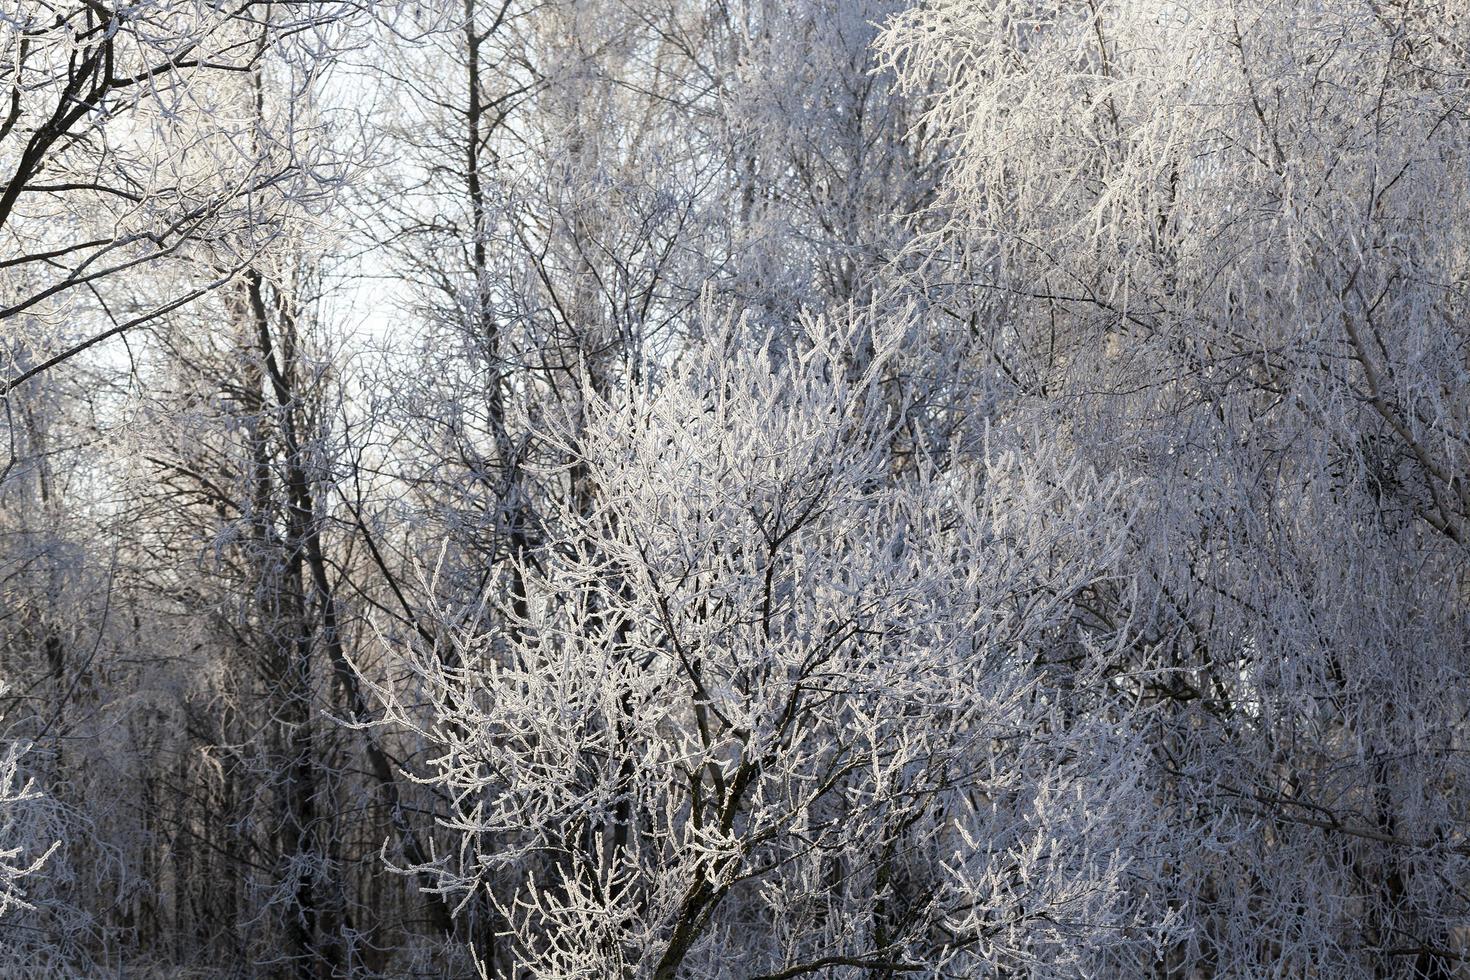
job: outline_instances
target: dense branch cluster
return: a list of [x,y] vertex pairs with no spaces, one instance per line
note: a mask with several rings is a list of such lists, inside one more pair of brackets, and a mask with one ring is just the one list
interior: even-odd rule
[[1462,0],[395,0],[0,0],[0,975],[726,980],[1060,977],[1462,977],[1470,974],[1470,360],[1470,5]]

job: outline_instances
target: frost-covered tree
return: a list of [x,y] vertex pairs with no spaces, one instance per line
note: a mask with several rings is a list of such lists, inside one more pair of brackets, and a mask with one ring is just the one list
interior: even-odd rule
[[[714,325],[672,365],[651,366],[642,383],[590,404],[586,429],[566,435],[592,489],[590,506],[566,488],[552,504],[558,535],[526,559],[527,612],[502,607],[498,629],[446,631],[456,657],[420,645],[401,653],[395,681],[378,689],[395,722],[413,727],[439,748],[422,777],[459,799],[461,848],[434,867],[448,893],[466,898],[494,885],[508,940],[489,961],[506,976],[793,977],[827,970],[977,975],[989,965],[1062,968],[1136,946],[1151,952],[1168,923],[1149,921],[1129,886],[1130,858],[1157,848],[1157,826],[1144,818],[1145,717],[1136,698],[1109,686],[1106,669],[1133,632],[1085,625],[1085,596],[1115,584],[1130,517],[1122,485],[1105,483],[1028,439],[1027,451],[937,459],[897,473],[891,448],[897,393],[882,390],[883,368],[903,330],[853,314],[804,321],[800,340],[778,343],[743,320]],[[504,607],[503,592],[493,587],[484,601]],[[867,351],[867,366],[853,370],[854,351]]]
[[0,395],[56,364],[188,304],[224,284],[280,235],[286,214],[324,203],[325,191],[342,177],[310,112],[280,114],[267,126],[241,82],[272,60],[302,110],[314,80],[333,65],[332,51],[344,42],[343,25],[371,5],[337,0],[282,4],[258,0],[164,0],[154,3],[105,3],[95,0],[7,0],[0,4],[0,254],[0,322],[27,338],[20,350],[7,349]]
[[[26,879],[36,875],[43,867],[57,844],[53,843],[39,853],[35,853],[34,828],[28,825],[28,805],[42,799],[33,779],[27,777],[21,766],[26,747],[22,744],[10,744],[0,758],[0,843],[0,896],[0,917],[13,910],[32,908],[25,900]],[[4,687],[0,685],[0,694],[4,694]]]
[[1150,806],[1171,830],[1169,852],[1144,888],[1158,911],[1180,914],[1185,936],[1156,966],[1171,975],[1450,975],[1463,954],[1465,843],[1463,708],[1453,695],[1465,678],[1464,559],[1466,413],[1464,345],[1467,62],[1462,4],[1360,3],[931,2],[892,21],[881,45],[908,88],[929,105],[922,125],[953,148],[928,283],[981,340],[973,355],[989,375],[987,417],[1045,423],[1067,453],[1135,486],[1141,505],[1121,568],[1134,589],[1101,591],[1090,604],[1092,616],[1135,623],[1139,639],[1114,668],[1118,686],[1159,705]]
[[[76,911],[63,905],[56,879],[66,880],[65,868],[58,875],[56,856],[61,844],[53,835],[61,830],[61,810],[40,789],[25,762],[30,745],[5,733],[5,747],[0,753],[0,956],[12,963],[29,963],[32,976],[61,978],[93,965],[66,940],[73,938],[66,926]],[[0,681],[0,697],[9,692],[9,686]]]

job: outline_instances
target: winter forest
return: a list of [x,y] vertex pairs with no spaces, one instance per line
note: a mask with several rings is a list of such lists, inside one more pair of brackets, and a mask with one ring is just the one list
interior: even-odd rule
[[661,980],[1470,978],[1470,0],[0,0],[0,976],[22,978]]

